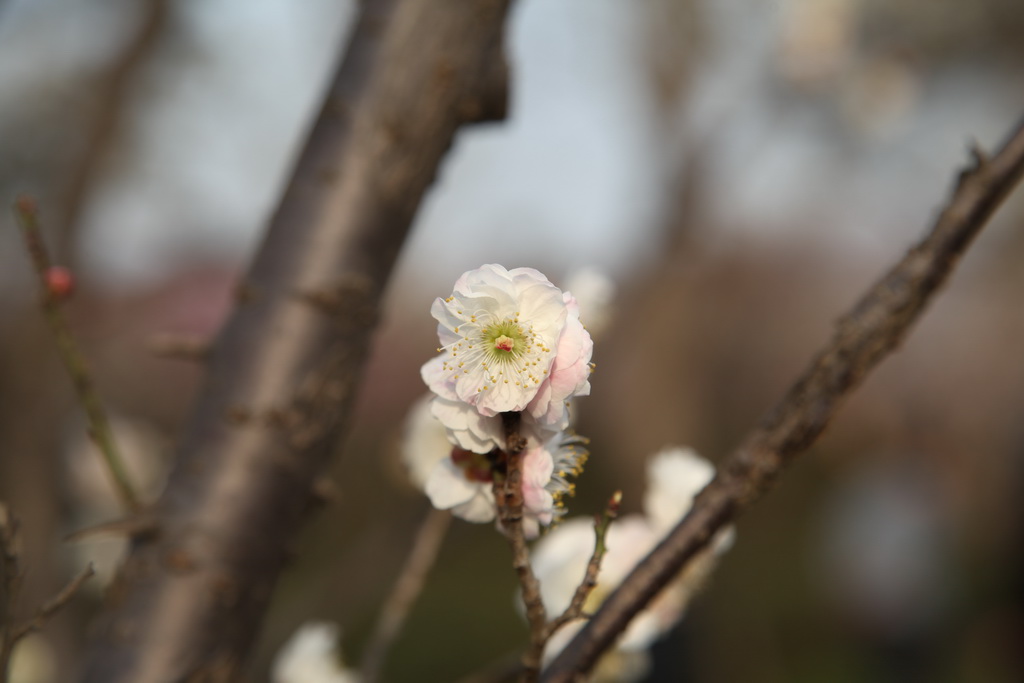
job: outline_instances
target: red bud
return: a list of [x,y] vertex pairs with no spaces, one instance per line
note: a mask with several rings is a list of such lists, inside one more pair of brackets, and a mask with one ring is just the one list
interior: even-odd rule
[[61,300],[68,298],[73,294],[75,286],[75,281],[72,273],[68,268],[61,266],[51,266],[46,271],[44,276],[46,288],[49,295],[56,299]]

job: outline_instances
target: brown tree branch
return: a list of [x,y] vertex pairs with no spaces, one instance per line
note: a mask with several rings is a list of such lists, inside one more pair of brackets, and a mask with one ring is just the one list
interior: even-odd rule
[[896,349],[978,232],[1024,174],[1024,120],[991,160],[975,150],[973,167],[962,172],[950,200],[925,238],[915,246],[839,320],[834,337],[777,405],[720,468],[718,475],[697,498],[691,511],[634,570],[548,668],[542,680],[548,683],[575,681],[590,670],[637,613],[708,543],[717,530],[728,524],[772,486],[773,481],[794,458],[808,448],[823,431],[842,401],[884,357]]
[[237,307],[210,355],[207,382],[186,428],[167,487],[154,509],[157,533],[137,541],[111,592],[90,652],[83,680],[92,683],[230,680],[237,678],[287,555],[287,548],[313,496],[314,482],[347,429],[352,403],[378,315],[381,294],[418,205],[460,125],[504,116],[505,72],[501,49],[508,0],[372,0],[365,2],[346,55],[263,242],[239,292]]
[[535,681],[538,676],[547,634],[547,615],[541,596],[539,583],[532,569],[523,526],[523,461],[526,442],[520,433],[521,414],[517,412],[502,413],[506,444],[506,471],[503,479],[495,478],[493,489],[498,512],[498,520],[512,550],[512,563],[520,584],[522,598],[530,631],[529,645],[522,658],[523,667],[522,678],[524,682]]

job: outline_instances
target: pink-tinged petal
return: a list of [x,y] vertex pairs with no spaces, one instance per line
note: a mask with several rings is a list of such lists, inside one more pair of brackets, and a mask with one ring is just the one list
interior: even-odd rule
[[459,400],[450,371],[446,369],[446,360],[444,356],[438,356],[426,362],[421,368],[421,377],[430,390],[440,397],[451,400]]
[[524,505],[527,511],[535,516],[540,517],[546,516],[547,522],[550,522],[554,503],[552,495],[545,487],[550,480],[553,468],[551,456],[542,448],[537,448],[528,452],[523,462],[523,495]]
[[527,409],[538,421],[544,424],[554,425],[566,419],[565,401],[572,396],[588,395],[590,391],[589,377],[591,369],[590,365],[593,349],[593,341],[578,319],[578,307],[572,297],[566,294],[569,311],[569,318],[558,341],[557,354],[548,376]]

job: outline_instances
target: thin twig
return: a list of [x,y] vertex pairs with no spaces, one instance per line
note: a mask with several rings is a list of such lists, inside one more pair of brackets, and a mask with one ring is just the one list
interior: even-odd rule
[[64,542],[73,543],[96,537],[121,538],[133,540],[137,540],[150,537],[156,533],[158,528],[155,516],[149,511],[143,511],[128,517],[106,521],[79,529],[68,534],[63,538]]
[[951,198],[928,234],[840,320],[832,340],[765,419],[720,468],[719,474],[697,498],[691,511],[633,571],[545,671],[544,683],[572,681],[589,672],[634,616],[725,526],[770,488],[775,479],[794,458],[808,448],[824,430],[841,403],[880,361],[896,349],[978,232],[1024,174],[1024,120],[1002,148],[992,158],[974,154],[974,166],[962,172]]
[[78,398],[86,414],[90,436],[102,454],[117,492],[123,503],[130,511],[135,512],[140,509],[139,499],[131,483],[122,458],[117,448],[107,416],[95,387],[91,374],[61,310],[59,297],[55,296],[48,286],[47,277],[52,265],[51,260],[40,230],[36,205],[31,198],[23,196],[16,201],[14,210],[22,229],[24,240],[42,289],[41,306],[57,345],[59,354],[71,378]]
[[20,624],[13,624],[13,604],[20,590],[22,577],[17,549],[19,525],[4,504],[0,504],[0,588],[3,592],[0,601],[0,683],[7,683],[11,657],[17,643],[30,633],[43,627],[48,619],[69,602],[84,582],[95,573],[91,564],[55,596],[40,607],[32,618]]
[[588,562],[584,577],[564,612],[549,622],[546,629],[545,640],[549,639],[557,630],[572,621],[588,617],[584,610],[587,600],[597,584],[602,561],[607,551],[606,538],[612,521],[617,518],[622,498],[622,491],[616,491],[602,514],[594,516],[595,546],[593,552]]
[[43,627],[49,619],[72,599],[84,583],[96,573],[91,563],[76,576],[56,595],[40,607],[32,618],[12,629],[10,639],[13,644],[30,633]]
[[[595,546],[586,568],[585,574],[566,609],[559,615],[545,624],[542,639],[538,646],[539,650],[538,658],[542,661],[544,649],[548,641],[557,630],[572,621],[591,616],[584,611],[587,600],[597,584],[602,561],[607,551],[606,538],[612,521],[617,518],[622,498],[621,491],[617,491],[611,498],[604,512],[594,516]],[[460,679],[460,683],[479,683],[518,680],[524,673],[523,656],[513,659],[505,658],[496,662],[485,670]]]
[[547,615],[541,596],[539,583],[532,569],[523,526],[522,464],[526,443],[520,433],[520,413],[502,413],[506,442],[507,468],[504,480],[495,479],[494,490],[500,524],[509,542],[513,557],[513,563],[520,585],[530,631],[529,646],[523,656],[523,681],[537,681],[547,634]]
[[433,566],[450,524],[451,514],[446,510],[431,509],[417,533],[414,545],[388,599],[384,603],[362,663],[361,680],[365,683],[373,683],[379,676],[388,651],[399,634],[415,601],[421,592],[427,575]]

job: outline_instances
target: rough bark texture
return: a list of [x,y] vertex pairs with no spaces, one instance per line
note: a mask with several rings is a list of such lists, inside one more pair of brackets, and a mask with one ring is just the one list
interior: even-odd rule
[[210,357],[207,383],[184,433],[168,488],[152,510],[154,533],[137,539],[98,623],[84,678],[89,683],[235,680],[255,635],[294,534],[311,497],[313,481],[344,432],[378,310],[380,296],[418,204],[460,124],[503,117],[505,106],[505,72],[501,46],[508,0],[380,0],[367,3],[329,95],[263,243],[238,294],[238,306]]
[[1024,174],[1024,121],[999,152],[990,160],[975,151],[975,167],[962,173],[954,193],[927,236],[866,293],[838,323],[834,337],[761,424],[723,464],[718,475],[697,498],[691,511],[650,555],[641,562],[548,668],[541,679],[546,683],[582,680],[631,620],[707,544],[716,531],[732,521],[767,490],[785,467],[817,439],[846,397],[883,358],[896,349],[978,232]]

